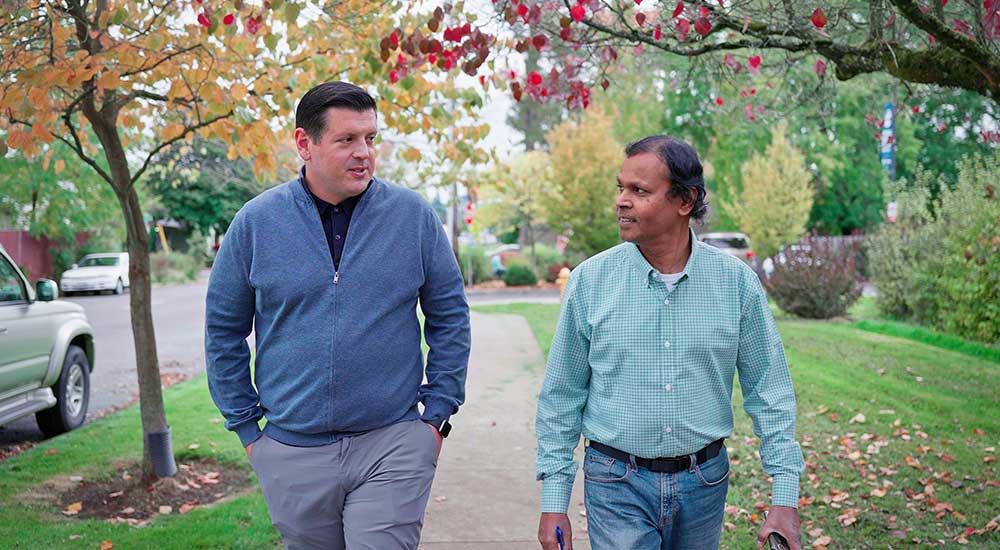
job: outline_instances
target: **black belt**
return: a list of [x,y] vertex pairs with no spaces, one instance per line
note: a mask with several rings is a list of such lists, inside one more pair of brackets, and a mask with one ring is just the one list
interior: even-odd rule
[[[589,446],[601,453],[616,459],[629,462],[634,458],[634,462],[638,466],[651,471],[661,473],[678,473],[691,467],[690,456],[668,457],[649,459],[634,456],[622,451],[595,441],[590,441]],[[696,463],[701,464],[717,456],[723,447],[724,438],[713,442],[695,453]]]

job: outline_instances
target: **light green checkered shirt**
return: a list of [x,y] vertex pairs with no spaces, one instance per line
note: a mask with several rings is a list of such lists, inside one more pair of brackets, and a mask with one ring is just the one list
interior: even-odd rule
[[538,441],[537,476],[542,482],[542,512],[566,513],[577,468],[572,456],[581,436],[644,458],[685,456],[720,438],[733,434],[732,396],[734,375],[738,371],[746,410],[761,441],[760,453],[765,471],[773,477],[772,505],[796,507],[804,459],[795,438],[796,402],[783,347],[762,286],[753,271],[741,261],[697,240],[691,231],[692,252],[677,286],[669,293],[658,272],[648,263],[634,243],[624,243],[586,260],[572,272],[549,355],[545,379],[539,400],[536,426]]

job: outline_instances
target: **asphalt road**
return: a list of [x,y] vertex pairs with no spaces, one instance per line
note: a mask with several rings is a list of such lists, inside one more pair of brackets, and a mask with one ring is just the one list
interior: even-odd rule
[[[89,295],[64,298],[84,307],[95,334],[96,359],[91,379],[91,394],[87,418],[92,419],[103,410],[125,404],[137,397],[138,387],[135,364],[135,354],[129,310],[129,294],[119,295]],[[202,280],[193,284],[153,288],[152,306],[161,374],[165,376],[190,376],[204,370],[204,305],[207,281]],[[32,416],[0,428],[0,446],[39,440],[43,438]]]

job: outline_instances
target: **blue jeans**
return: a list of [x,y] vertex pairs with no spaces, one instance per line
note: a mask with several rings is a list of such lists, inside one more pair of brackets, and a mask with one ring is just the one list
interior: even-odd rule
[[728,455],[724,446],[717,457],[678,473],[657,473],[638,467],[634,464],[613,458],[588,447],[584,459],[585,497],[589,536],[593,550],[714,550],[718,548],[724,516],[730,469]]

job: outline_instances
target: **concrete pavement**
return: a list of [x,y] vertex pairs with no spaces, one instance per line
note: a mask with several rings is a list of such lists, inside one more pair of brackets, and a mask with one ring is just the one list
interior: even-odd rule
[[[544,372],[544,360],[540,349],[525,319],[519,316],[481,314],[472,312],[472,351],[468,376],[466,404],[453,420],[454,433],[445,441],[427,511],[420,549],[445,550],[470,548],[493,550],[537,549],[537,526],[540,502],[540,483],[535,480],[535,444],[534,421],[537,398]],[[579,474],[569,514],[576,534],[575,549],[587,549],[585,520],[582,514],[582,474]]]

